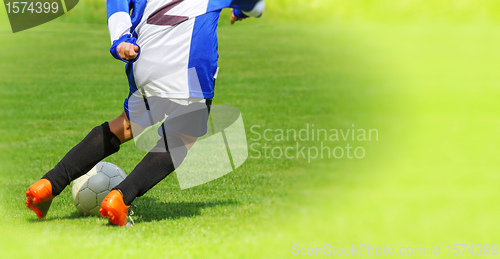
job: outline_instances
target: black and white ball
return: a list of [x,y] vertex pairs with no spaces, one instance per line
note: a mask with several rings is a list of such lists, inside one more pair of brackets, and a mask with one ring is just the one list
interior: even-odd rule
[[114,164],[106,162],[100,162],[88,172],[73,182],[72,191],[73,202],[79,212],[85,215],[99,216],[99,212],[100,206],[103,200],[111,190],[127,177],[127,176],[123,170]]

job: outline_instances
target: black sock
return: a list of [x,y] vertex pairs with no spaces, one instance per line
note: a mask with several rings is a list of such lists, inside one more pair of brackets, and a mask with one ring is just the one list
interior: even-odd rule
[[53,197],[59,195],[67,185],[68,185],[74,180],[86,173],[95,166],[98,162],[112,154],[117,152],[120,148],[120,141],[116,135],[112,133],[107,122],[96,127],[78,144],[68,152],[65,156],[55,167],[46,174],[42,178],[51,181]]
[[118,185],[114,189],[122,191],[124,202],[128,207],[133,202],[136,197],[140,197],[175,170],[175,168],[170,153],[168,152],[149,152],[128,176]]

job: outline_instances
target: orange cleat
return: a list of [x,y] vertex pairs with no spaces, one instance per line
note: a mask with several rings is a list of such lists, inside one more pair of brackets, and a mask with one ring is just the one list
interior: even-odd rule
[[25,202],[28,208],[36,213],[37,216],[40,220],[46,216],[51,204],[54,197],[52,194],[52,186],[50,182],[46,179],[42,179],[31,185],[26,193],[27,198]]
[[102,217],[108,218],[111,224],[119,226],[126,226],[128,222],[127,219],[129,208],[129,206],[125,206],[122,195],[118,190],[112,190],[105,198],[102,203],[99,212]]

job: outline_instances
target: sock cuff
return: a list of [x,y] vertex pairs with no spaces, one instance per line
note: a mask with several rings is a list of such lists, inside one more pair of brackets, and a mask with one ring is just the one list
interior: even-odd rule
[[109,126],[109,122],[106,122],[101,125],[101,126],[103,129],[105,140],[107,140],[116,150],[117,152],[120,148],[121,142],[117,136],[111,131]]

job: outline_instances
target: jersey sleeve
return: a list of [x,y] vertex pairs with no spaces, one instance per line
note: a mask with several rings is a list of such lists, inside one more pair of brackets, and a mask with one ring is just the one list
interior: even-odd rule
[[264,11],[266,3],[262,0],[233,0],[230,6],[232,8],[234,8],[233,12],[235,16],[239,18],[256,17],[261,17]]
[[123,36],[131,33],[130,30],[132,26],[131,18],[129,14],[129,1],[125,0],[107,0],[107,19],[108,27],[111,39],[111,42],[117,40]]
[[[117,59],[129,63],[133,62],[136,60],[126,61],[120,57],[116,49],[119,44],[123,42],[127,42],[136,45],[137,38],[134,34],[135,27],[139,24],[146,6],[148,0],[107,0],[107,20],[112,46],[110,49],[111,54]],[[139,53],[138,58],[140,54],[140,48]]]
[[[235,16],[239,18],[257,17],[261,17],[264,12],[264,10],[266,7],[266,2],[265,2],[261,0],[256,3],[252,6],[252,4],[246,3],[242,4],[240,8],[235,7],[234,12],[233,10]],[[251,9],[249,8],[252,7]]]

